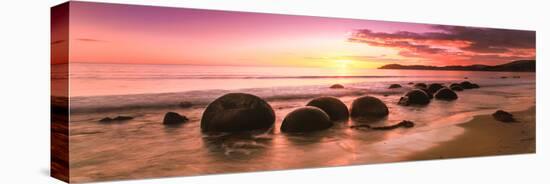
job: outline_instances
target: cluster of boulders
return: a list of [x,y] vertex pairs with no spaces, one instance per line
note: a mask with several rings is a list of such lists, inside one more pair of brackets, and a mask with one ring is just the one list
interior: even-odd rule
[[[375,97],[366,95],[358,98],[353,101],[350,109],[341,101],[337,98],[333,97],[318,97],[308,102],[305,107],[301,107],[290,112],[283,120],[280,130],[284,132],[294,133],[295,132],[310,132],[328,129],[338,122],[346,122],[350,117],[359,120],[364,120],[384,118],[389,114],[389,110],[385,103]],[[203,132],[234,132],[253,131],[260,130],[264,131],[272,129],[275,123],[275,114],[272,107],[264,100],[252,94],[240,93],[228,93],[216,99],[208,105],[202,115],[200,127]],[[410,105],[426,105],[430,103],[431,99],[444,100],[450,101],[458,99],[458,95],[453,91],[461,91],[465,89],[470,89],[479,88],[479,85],[466,81],[459,83],[453,83],[448,87],[439,83],[435,83],[428,85],[424,83],[418,83],[414,84],[414,89],[410,90],[399,100],[398,104],[407,106]],[[188,118],[175,112],[167,112],[164,117],[163,122],[164,125],[179,125],[189,121]],[[394,125],[382,127],[372,127],[369,125],[362,126],[375,130],[388,130],[401,127],[409,128],[414,126],[414,123],[410,121],[403,121]],[[134,117],[126,116],[119,116],[114,118],[105,118],[100,120],[100,122],[116,122],[130,120]],[[183,102],[177,105],[182,108],[189,108],[193,105],[189,102]],[[344,88],[344,85],[336,84],[329,87],[333,89],[339,89]],[[403,87],[398,84],[392,84],[388,88],[392,89]],[[497,117],[504,117],[501,112]]]
[[439,83],[433,83],[429,85],[422,83],[416,83],[413,89],[407,92],[404,96],[400,98],[398,104],[406,106],[413,105],[426,105],[430,103],[431,99],[435,98],[435,99],[439,100],[452,101],[458,99],[458,96],[455,91],[462,91],[465,89],[473,89],[481,87],[473,82],[465,81],[460,83],[453,83],[448,87],[443,84]]
[[[353,101],[350,111],[345,104],[337,98],[328,96],[313,99],[307,103],[305,107],[298,108],[286,115],[281,124],[280,130],[287,133],[310,132],[328,129],[336,123],[347,121],[350,117],[355,118],[378,118],[387,116],[389,113],[388,107],[378,98],[370,96],[363,96],[358,98]],[[256,96],[250,94],[240,93],[231,93],[218,98],[208,105],[201,120],[201,130],[204,132],[236,132],[258,130],[268,130],[274,127],[275,119],[275,115],[272,108],[267,102]],[[411,122],[407,121],[397,125],[393,128],[402,127],[412,127]]]

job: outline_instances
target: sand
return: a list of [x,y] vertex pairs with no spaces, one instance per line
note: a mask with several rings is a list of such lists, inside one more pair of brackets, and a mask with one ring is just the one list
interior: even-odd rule
[[511,112],[518,121],[515,123],[505,123],[497,121],[490,115],[482,115],[476,116],[470,121],[458,126],[465,128],[465,133],[450,141],[444,142],[439,145],[427,150],[412,154],[407,160],[423,160],[438,159],[466,157],[489,156],[500,155],[517,154],[536,153],[536,131],[535,114],[536,108],[533,106],[527,110],[518,112]]

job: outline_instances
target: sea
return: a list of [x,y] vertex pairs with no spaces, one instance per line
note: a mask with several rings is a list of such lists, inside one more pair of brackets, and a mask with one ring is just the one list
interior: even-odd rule
[[[536,77],[534,72],[485,72],[463,71],[396,70],[376,69],[282,67],[250,66],[149,65],[123,64],[95,64],[71,63],[69,67],[70,125],[70,157],[71,177],[77,182],[81,182],[152,177],[181,176],[336,166],[404,161],[412,154],[428,149],[463,134],[465,130],[458,125],[472,119],[475,115],[488,114],[500,109],[511,111],[525,110],[535,105],[536,91]],[[390,113],[387,118],[370,123],[375,126],[391,125],[407,119],[416,123],[414,128],[385,131],[362,129],[350,129],[351,125],[362,124],[353,120],[338,123],[328,130],[310,133],[296,134],[282,133],[279,128],[286,114],[304,105],[313,98],[324,96],[337,97],[350,107],[353,100],[365,94],[379,98],[388,106]],[[200,120],[205,107],[215,99],[225,94],[234,92],[250,93],[265,99],[275,111],[276,123],[271,131],[259,133],[224,133],[208,134],[200,132]],[[447,84],[469,81],[479,84],[481,88],[457,92],[459,98],[454,101],[433,100],[426,106],[402,106],[397,104],[400,97],[414,87],[409,83],[440,83]],[[177,127],[162,125],[165,112],[176,112],[190,118],[189,122]],[[116,123],[99,123],[100,119],[119,115],[132,116],[133,120]],[[332,84],[342,84],[345,89],[329,89]],[[61,77],[52,77],[52,83],[68,80]],[[402,88],[388,89],[389,84],[401,84]],[[182,102],[190,103],[192,107],[179,107]],[[52,71],[65,66],[52,65]]]

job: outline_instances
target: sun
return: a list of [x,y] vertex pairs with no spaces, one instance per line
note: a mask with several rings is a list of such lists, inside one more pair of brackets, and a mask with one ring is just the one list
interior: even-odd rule
[[337,59],[339,60],[335,60],[336,66],[342,68],[346,68],[352,63],[354,62],[352,60],[344,59]]

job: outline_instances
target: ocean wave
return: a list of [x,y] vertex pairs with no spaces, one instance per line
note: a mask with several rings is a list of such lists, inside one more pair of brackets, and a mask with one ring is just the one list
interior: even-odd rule
[[[196,107],[203,107],[215,99],[225,94],[238,92],[254,94],[266,100],[270,101],[300,99],[309,99],[321,96],[333,96],[337,97],[348,96],[357,96],[367,94],[377,95],[390,94],[401,94],[412,88],[412,85],[403,85],[403,88],[395,89],[388,89],[389,82],[378,82],[374,83],[360,83],[346,84],[346,88],[342,89],[330,89],[326,86],[322,85],[309,86],[289,87],[255,88],[232,90],[201,90],[181,92],[122,95],[92,96],[70,97],[70,108],[72,113],[95,112],[105,112],[122,110],[143,109],[154,109],[179,107],[182,102],[189,103]],[[496,87],[515,86],[519,85],[534,84],[534,81],[517,81],[512,83],[508,81],[498,82],[491,80],[477,83],[483,88]],[[447,84],[453,81],[446,81]],[[425,81],[428,83],[435,81]]]

